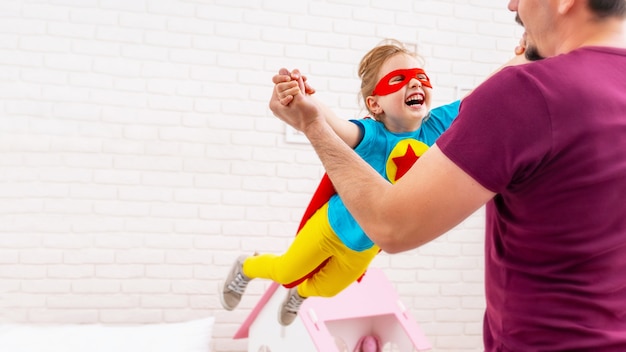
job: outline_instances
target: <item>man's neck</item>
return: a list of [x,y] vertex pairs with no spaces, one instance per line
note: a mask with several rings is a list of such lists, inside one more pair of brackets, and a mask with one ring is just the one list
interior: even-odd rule
[[613,47],[620,48],[626,48],[626,20],[616,18],[612,19],[607,19],[600,22],[591,22],[583,26],[572,27],[565,37],[566,39],[560,42],[556,49],[556,54],[562,54],[582,47],[593,46]]

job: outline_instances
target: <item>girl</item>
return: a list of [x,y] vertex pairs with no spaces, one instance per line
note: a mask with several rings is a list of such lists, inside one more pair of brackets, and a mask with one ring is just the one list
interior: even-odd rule
[[[365,160],[391,183],[395,183],[450,125],[458,113],[459,101],[431,110],[432,84],[423,68],[422,61],[416,54],[409,51],[398,41],[388,40],[369,51],[360,61],[358,73],[362,83],[360,94],[366,107],[372,118],[348,121],[340,118],[318,102],[335,132]],[[348,211],[339,196],[335,194],[309,218],[298,232],[292,244],[283,255],[265,254],[249,256],[243,255],[236,260],[226,280],[220,287],[220,299],[225,309],[232,310],[237,306],[250,280],[254,278],[266,278],[291,288],[280,308],[278,320],[283,325],[289,325],[295,318],[303,299],[312,296],[332,297],[361,277],[380,249],[366,235]],[[304,81],[297,70],[291,73],[284,69],[272,79],[282,104],[287,105],[295,95],[314,92]]]

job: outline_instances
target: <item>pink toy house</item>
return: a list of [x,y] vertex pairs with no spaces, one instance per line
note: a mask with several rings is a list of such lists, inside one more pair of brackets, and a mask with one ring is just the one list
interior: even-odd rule
[[380,269],[370,268],[360,282],[356,282],[335,297],[329,298],[312,297],[304,301],[300,309],[299,317],[288,327],[281,326],[277,320],[278,308],[286,294],[286,289],[276,283],[272,283],[235,335],[234,339],[249,338],[248,352],[290,352],[297,351],[352,352],[361,336],[375,334],[380,338],[384,351],[410,352],[431,350],[431,346],[419,326],[410,316],[400,301],[392,285]]

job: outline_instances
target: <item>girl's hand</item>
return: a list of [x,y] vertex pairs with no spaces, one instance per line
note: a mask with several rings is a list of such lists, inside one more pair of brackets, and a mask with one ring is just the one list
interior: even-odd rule
[[526,49],[526,33],[524,33],[522,37],[520,39],[518,46],[516,46],[515,51],[515,55],[523,55]]
[[296,69],[291,72],[284,68],[281,68],[278,74],[273,77],[272,80],[275,85],[275,92],[281,104],[288,105],[293,100],[295,96],[303,92],[308,95],[315,94],[315,89],[309,85],[305,76],[301,75],[300,71]]

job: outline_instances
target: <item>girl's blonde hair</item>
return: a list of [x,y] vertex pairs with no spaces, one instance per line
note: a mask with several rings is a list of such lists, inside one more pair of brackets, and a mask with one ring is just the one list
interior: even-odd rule
[[365,55],[360,61],[358,69],[358,75],[361,80],[360,96],[364,103],[365,107],[372,116],[376,117],[370,110],[367,104],[366,98],[371,95],[378,81],[378,74],[380,69],[386,60],[398,54],[405,54],[416,58],[423,66],[424,60],[418,54],[407,49],[403,43],[394,39],[385,39],[367,53]]

